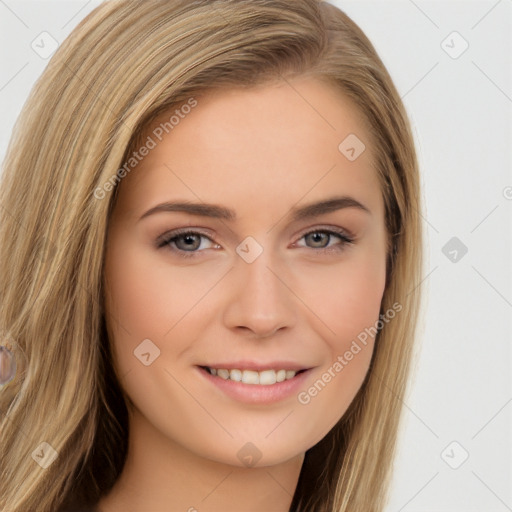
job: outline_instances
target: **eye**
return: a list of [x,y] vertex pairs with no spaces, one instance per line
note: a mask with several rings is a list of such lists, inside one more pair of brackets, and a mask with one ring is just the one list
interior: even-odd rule
[[[324,252],[340,251],[344,250],[346,246],[354,243],[354,239],[343,231],[341,230],[330,228],[332,229],[315,229],[304,234],[301,238],[313,244],[310,248],[317,249]],[[341,241],[336,244],[329,246],[330,243],[334,237]]]
[[[157,247],[161,249],[165,247],[184,258],[196,256],[200,248],[204,249],[211,248],[220,248],[220,245],[214,243],[212,239],[206,234],[188,229],[172,231],[162,236],[157,240]],[[316,229],[303,234],[300,240],[304,239],[313,245],[307,247],[311,249],[318,249],[314,252],[324,252],[341,251],[348,245],[354,243],[354,239],[341,230],[336,230],[332,229]],[[333,238],[337,238],[340,242],[333,245],[329,245]],[[202,244],[202,240],[206,240],[210,242],[206,247]]]
[[[159,248],[167,247],[172,251],[180,253],[179,255],[183,257],[193,257],[195,254],[201,246],[202,239],[205,239],[213,243],[210,237],[203,233],[195,231],[187,230],[179,231],[179,230],[162,236],[157,243]],[[214,244],[216,248],[221,247],[217,244]]]

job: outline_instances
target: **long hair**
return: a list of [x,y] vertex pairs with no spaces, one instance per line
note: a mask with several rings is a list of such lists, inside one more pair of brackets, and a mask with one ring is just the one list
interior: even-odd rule
[[118,188],[104,186],[119,170],[145,128],[159,114],[212,87],[251,87],[307,74],[333,84],[360,109],[370,132],[385,208],[388,241],[386,285],[381,306],[381,314],[400,304],[402,310],[378,331],[368,374],[348,410],[331,431],[306,454],[291,507],[292,512],[381,512],[387,499],[404,398],[409,386],[419,312],[422,247],[420,189],[417,159],[407,114],[390,77],[369,40],[352,20],[334,5],[317,0],[109,0],[92,11],[64,41],[33,88],[15,126],[4,163],[0,192],[0,345],[10,346],[19,363],[15,379],[0,390],[0,509],[6,512],[52,512],[70,504],[93,505],[112,488],[122,469],[127,451],[128,417],[119,377],[115,373],[105,324],[103,266],[108,224]]

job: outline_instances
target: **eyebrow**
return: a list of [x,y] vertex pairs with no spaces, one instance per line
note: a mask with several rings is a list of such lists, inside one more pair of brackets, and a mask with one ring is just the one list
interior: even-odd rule
[[[225,220],[230,221],[236,220],[236,212],[226,207],[214,204],[200,203],[196,203],[185,201],[178,201],[174,202],[165,202],[157,205],[148,210],[140,217],[139,221],[147,217],[156,213],[167,212],[183,212],[193,215]],[[288,215],[293,223],[294,222],[315,217],[342,209],[351,208],[355,208],[365,212],[371,215],[370,209],[354,198],[349,196],[339,196],[316,202],[310,203],[300,207],[293,207]]]

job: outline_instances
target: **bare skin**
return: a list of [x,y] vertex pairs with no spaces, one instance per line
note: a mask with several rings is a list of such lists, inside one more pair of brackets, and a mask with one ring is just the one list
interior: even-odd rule
[[[218,90],[196,98],[198,103],[120,183],[119,198],[111,218],[105,266],[107,325],[122,386],[134,405],[130,407],[130,431],[128,461],[112,492],[98,503],[100,512],[261,512],[288,512],[307,450],[320,441],[343,416],[367,373],[373,349],[373,338],[344,364],[342,371],[333,370],[333,364],[347,353],[358,334],[377,322],[385,284],[386,235],[383,199],[372,160],[370,137],[358,111],[338,90],[311,77],[250,89]],[[271,403],[252,403],[228,396],[199,366],[243,360],[262,362],[290,361],[310,369],[295,392]],[[234,210],[237,219],[222,219],[181,212],[159,211],[139,219],[144,213],[160,203],[177,200],[218,205]],[[347,195],[368,208],[347,207],[292,221],[292,208]],[[351,132],[366,144],[366,149],[352,162],[337,147]],[[147,366],[134,354],[145,339],[145,346]],[[169,240],[180,227],[198,233]],[[349,244],[336,234],[324,232],[337,229],[354,238]],[[316,392],[308,391],[320,378],[326,384]],[[169,112],[154,122],[147,134],[170,116]],[[158,248],[157,239],[168,232],[167,245]],[[243,255],[256,255],[258,247],[263,250],[249,263]]]

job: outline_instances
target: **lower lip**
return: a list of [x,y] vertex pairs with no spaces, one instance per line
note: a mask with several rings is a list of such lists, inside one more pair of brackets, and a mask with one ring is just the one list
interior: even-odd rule
[[297,375],[291,379],[270,385],[247,384],[230,380],[225,380],[220,377],[212,375],[206,370],[196,367],[201,375],[231,398],[241,402],[253,404],[272,404],[293,396],[297,396],[305,381],[309,376],[312,369],[309,369]]

